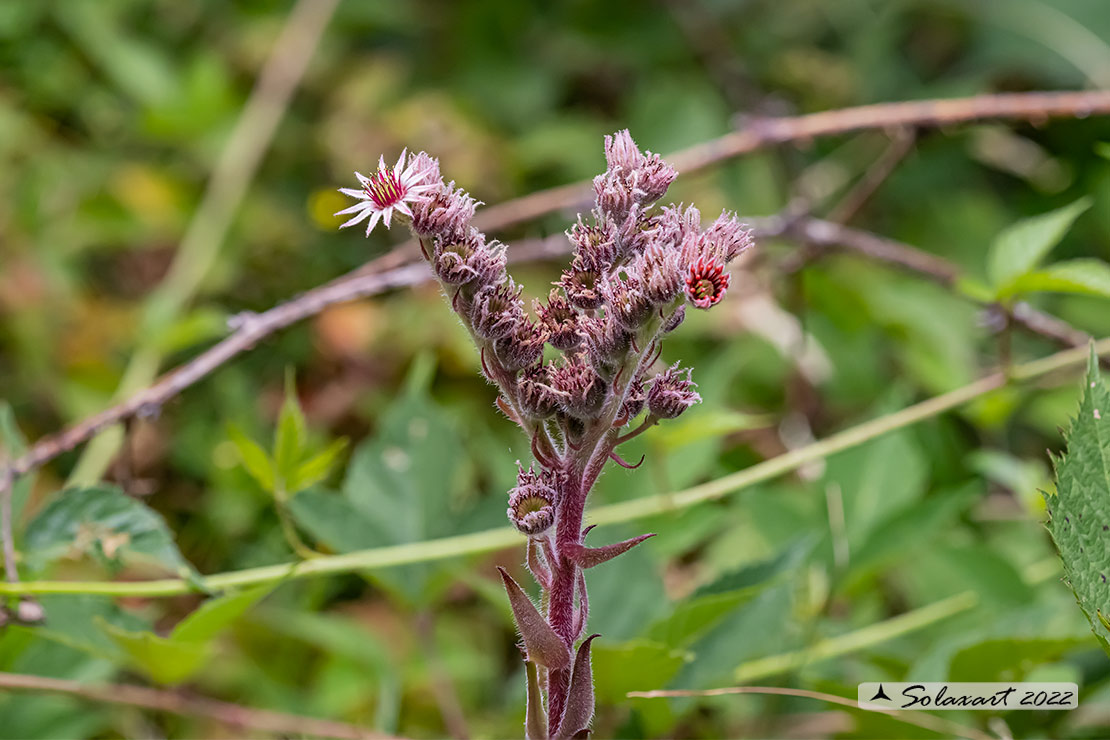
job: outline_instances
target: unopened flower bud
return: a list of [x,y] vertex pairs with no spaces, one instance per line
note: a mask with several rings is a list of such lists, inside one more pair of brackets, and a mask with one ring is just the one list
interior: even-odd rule
[[495,353],[502,367],[510,373],[515,372],[534,364],[542,357],[544,344],[547,340],[547,332],[543,325],[532,321],[525,317],[516,326],[511,334],[496,341],[494,345]]
[[600,224],[585,224],[580,215],[578,221],[566,232],[568,238],[574,246],[575,258],[592,270],[605,271],[610,267],[616,258],[616,249],[615,244],[616,230],[604,222]]
[[454,182],[444,185],[440,179],[438,186],[432,191],[426,194],[428,199],[414,204],[411,208],[413,214],[411,227],[413,232],[419,236],[437,236],[449,240],[460,238],[466,234],[470,223],[474,216],[477,202],[464,191],[454,187]]
[[511,278],[507,277],[505,281],[496,285],[488,285],[480,289],[474,298],[470,316],[474,332],[480,337],[491,340],[496,340],[509,336],[525,318],[523,310],[523,302],[519,299],[523,288],[518,288]]
[[531,419],[537,420],[546,418],[554,414],[559,405],[559,399],[550,386],[550,377],[548,367],[541,364],[525,369],[517,379],[518,400],[521,412]]
[[643,253],[655,240],[656,227],[655,218],[647,215],[641,206],[635,204],[618,231],[618,240],[621,250],[621,256],[626,258]]
[[647,320],[651,313],[652,306],[642,290],[640,280],[631,274],[622,279],[616,279],[609,283],[609,297],[608,305],[614,319],[623,327],[630,332],[634,332]]
[[656,375],[647,394],[647,405],[650,413],[660,418],[675,418],[691,406],[701,401],[700,396],[692,389],[697,386],[690,379],[690,370],[679,371],[677,364]]
[[717,219],[706,231],[704,235],[708,253],[718,257],[720,261],[726,264],[754,245],[750,230],[744,224],[740,223],[735,214],[723,211]]
[[558,350],[567,350],[575,348],[582,342],[583,334],[580,324],[581,316],[563,295],[552,289],[546,305],[536,302],[535,308],[541,323],[548,333],[548,342]]
[[671,302],[683,289],[683,272],[680,252],[676,249],[666,247],[660,244],[653,244],[644,253],[638,269],[643,281],[643,291],[648,300],[655,305],[663,305]]
[[592,360],[598,365],[604,366],[623,360],[630,348],[632,336],[630,332],[610,317],[592,319],[588,327],[588,344]]
[[677,327],[681,325],[685,318],[686,314],[686,308],[685,304],[680,304],[670,316],[666,317],[661,328],[662,333],[668,333],[674,331]]
[[629,388],[623,405],[620,414],[626,420],[631,420],[640,414],[643,410],[646,404],[647,397],[643,381],[636,381],[631,384]]
[[563,288],[569,302],[575,307],[586,310],[596,309],[602,305],[604,301],[601,287],[602,281],[600,273],[592,270],[577,269],[573,262],[571,269],[563,272],[561,280],[557,284]]
[[591,418],[601,409],[608,391],[608,386],[596,372],[584,354],[579,353],[568,357],[564,363],[551,371],[551,387],[555,392],[563,409],[571,416],[581,419]]
[[437,237],[434,242],[431,257],[433,269],[440,280],[449,285],[464,285],[477,279],[488,258],[482,253],[497,248],[486,244],[484,236],[475,229],[470,229],[469,233]]
[[593,181],[597,206],[601,213],[608,217],[615,223],[622,223],[628,215],[636,200],[629,184],[611,171],[595,177]]
[[519,468],[517,484],[510,492],[507,513],[509,519],[518,530],[527,535],[534,536],[541,534],[552,526],[555,517],[554,504],[556,492],[547,475],[534,473],[531,468],[527,469]]

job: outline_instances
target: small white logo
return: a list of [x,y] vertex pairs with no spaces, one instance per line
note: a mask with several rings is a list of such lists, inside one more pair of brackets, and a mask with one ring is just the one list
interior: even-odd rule
[[874,710],[1017,710],[1070,710],[1078,707],[1078,686],[1073,683],[1055,683],[941,682],[866,682],[858,685],[857,696],[859,708]]

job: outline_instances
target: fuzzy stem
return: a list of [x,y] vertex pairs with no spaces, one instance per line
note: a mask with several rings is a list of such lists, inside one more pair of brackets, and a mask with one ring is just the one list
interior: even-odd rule
[[[559,489],[554,546],[554,558],[551,564],[552,579],[548,603],[548,622],[571,650],[576,636],[574,617],[574,600],[576,583],[578,579],[578,568],[568,554],[575,547],[581,544],[581,534],[586,496],[588,492],[583,485],[582,471],[572,467],[559,477]],[[549,727],[553,733],[558,729],[566,703],[570,680],[570,668],[550,671],[548,682],[548,697]]]

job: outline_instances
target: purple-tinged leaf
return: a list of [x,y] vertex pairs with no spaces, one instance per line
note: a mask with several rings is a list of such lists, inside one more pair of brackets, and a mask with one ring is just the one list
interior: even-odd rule
[[593,567],[609,560],[627,551],[647,539],[654,536],[654,534],[645,534],[620,542],[596,548],[592,548],[579,545],[564,550],[568,556],[575,564],[584,569]]
[[565,669],[570,663],[570,654],[568,648],[545,620],[520,586],[512,579],[504,568],[498,567],[507,592],[517,627],[523,639],[528,660],[551,669]]
[[549,740],[547,720],[543,705],[536,664],[530,661],[525,661],[527,680],[526,709],[526,718],[525,727],[527,740]]
[[574,609],[573,633],[576,639],[581,636],[584,631],[588,618],[589,609],[587,589],[583,570],[579,569],[577,573],[576,582],[576,587],[579,601],[578,606]]
[[567,702],[559,728],[559,738],[576,737],[584,729],[588,730],[588,726],[593,716],[595,704],[594,690],[590,656],[590,644],[599,634],[593,634],[584,640],[580,645],[577,652],[567,698]]
[[527,555],[527,567],[537,582],[544,591],[549,590],[551,585],[551,575],[540,546],[533,538],[528,538],[526,549]]

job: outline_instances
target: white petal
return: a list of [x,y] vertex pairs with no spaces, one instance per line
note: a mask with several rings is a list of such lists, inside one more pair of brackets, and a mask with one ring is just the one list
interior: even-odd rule
[[360,173],[356,171],[355,173],[356,177],[362,185],[369,185],[370,179]]
[[369,236],[371,232],[378,222],[381,215],[381,211],[374,210],[372,217],[369,222],[366,231],[366,236]]
[[361,210],[375,210],[375,209],[372,203],[364,202],[360,202],[335,213],[336,216],[355,212]]
[[380,155],[379,158],[379,162],[378,169],[379,171],[383,171],[386,169],[384,161],[384,156]]
[[408,205],[403,202],[399,202],[395,207],[397,211],[411,218],[413,217],[412,211],[409,209]]
[[363,209],[359,214],[341,225],[340,228],[344,228],[358,223],[365,219],[369,214],[374,212],[369,209]]
[[407,155],[407,148],[404,148],[394,168],[394,174],[400,177],[404,161]]
[[363,190],[346,188],[338,188],[338,191],[343,194],[348,196],[358,198],[362,200],[368,200],[369,196]]
[[384,223],[387,228],[391,228],[391,216],[394,209],[391,207],[384,210],[383,215],[383,219]]

